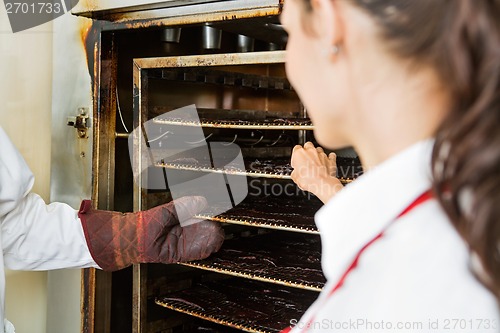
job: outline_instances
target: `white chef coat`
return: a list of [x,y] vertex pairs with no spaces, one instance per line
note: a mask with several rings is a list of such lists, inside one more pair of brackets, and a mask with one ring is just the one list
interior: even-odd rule
[[[64,268],[75,268],[98,267],[92,258],[86,243],[82,227],[76,211],[71,207],[62,203],[52,203],[48,205],[37,195],[30,192],[35,181],[32,173],[19,153],[12,144],[0,126],[0,244],[4,254],[0,258],[0,323],[4,323],[5,276],[4,267],[15,270],[48,270]],[[12,332],[11,324],[0,325],[0,333]]]
[[[315,218],[322,240],[322,268],[328,281],[316,302],[311,306],[302,318],[292,320],[293,333],[299,333],[309,323],[309,332],[459,332],[500,332],[499,308],[495,297],[475,279],[470,270],[471,259],[467,246],[458,234],[435,199],[428,200],[400,218],[396,219],[414,200],[431,187],[430,163],[433,140],[427,140],[413,145],[365,174],[340,192],[318,211]],[[343,284],[334,294],[328,295],[351,264],[361,248],[389,225],[382,238],[376,241],[361,255],[356,268],[348,275]]]

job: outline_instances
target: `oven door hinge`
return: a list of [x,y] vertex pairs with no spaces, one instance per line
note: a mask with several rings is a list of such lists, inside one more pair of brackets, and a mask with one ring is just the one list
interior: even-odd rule
[[87,138],[87,132],[89,127],[90,129],[91,125],[91,119],[89,116],[89,108],[85,107],[80,107],[82,108],[78,108],[78,115],[74,116],[71,116],[67,117],[67,125],[70,126],[74,127],[77,131],[79,139],[80,138]]

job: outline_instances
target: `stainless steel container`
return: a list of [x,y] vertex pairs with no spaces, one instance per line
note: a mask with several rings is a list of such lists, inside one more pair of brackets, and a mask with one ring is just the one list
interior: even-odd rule
[[202,32],[202,44],[204,49],[212,50],[213,49],[220,49],[221,47],[222,35],[222,30],[218,29],[211,26],[207,23],[203,25]]

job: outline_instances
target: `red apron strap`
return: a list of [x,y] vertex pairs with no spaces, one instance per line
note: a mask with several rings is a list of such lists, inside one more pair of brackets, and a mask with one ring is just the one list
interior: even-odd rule
[[[351,264],[343,274],[336,285],[331,289],[328,293],[327,299],[333,295],[338,289],[342,287],[346,278],[357,266],[359,259],[364,252],[374,243],[382,237],[390,225],[420,205],[432,198],[432,191],[428,190],[422,194],[400,213],[394,221],[360,249]],[[314,321],[315,317],[314,314],[304,327],[303,333],[307,332],[308,329]],[[287,333],[291,331],[291,327],[287,327],[279,333]]]
[[361,256],[366,250],[369,247],[383,236],[385,232],[391,224],[395,222],[399,219],[407,214],[421,204],[432,198],[432,193],[429,189],[421,195],[416,199],[398,215],[396,219],[392,223],[366,244],[360,249],[351,264],[341,277],[339,281],[335,287],[329,292],[329,297],[342,286],[344,282],[347,277],[356,267]]
[[431,199],[432,199],[433,195],[431,190],[428,190],[422,194],[416,199],[405,209],[399,214],[396,220],[402,217],[421,204]]

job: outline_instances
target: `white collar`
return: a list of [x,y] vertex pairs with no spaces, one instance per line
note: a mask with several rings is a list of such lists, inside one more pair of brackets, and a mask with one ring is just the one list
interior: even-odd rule
[[324,273],[329,281],[337,281],[350,264],[360,249],[368,242],[375,237],[420,195],[431,187],[431,155],[434,139],[429,139],[413,145],[370,170],[342,190],[316,213],[315,220],[322,239],[322,264]]

